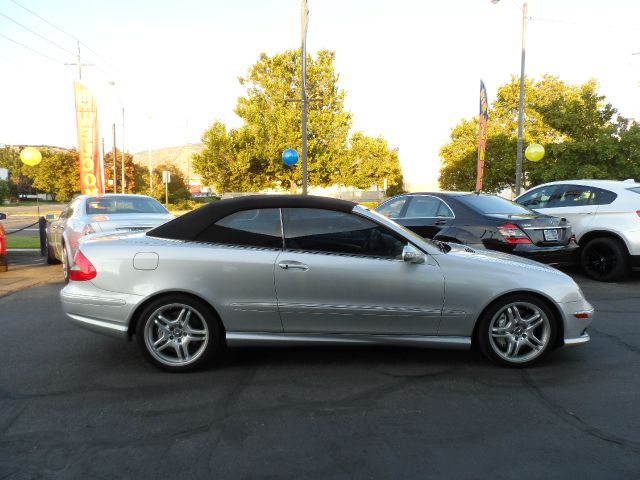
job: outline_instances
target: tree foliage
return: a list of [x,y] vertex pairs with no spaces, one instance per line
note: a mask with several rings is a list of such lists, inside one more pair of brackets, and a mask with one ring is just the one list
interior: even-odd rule
[[[246,93],[238,99],[235,112],[243,121],[241,128],[228,130],[222,122],[215,122],[203,135],[204,151],[193,156],[194,170],[201,175],[204,183],[212,186],[218,191],[248,191],[268,188],[295,189],[301,182],[301,166],[289,167],[282,162],[281,155],[286,148],[295,148],[301,152],[301,74],[300,51],[287,51],[270,57],[263,53],[258,60],[239,81]],[[364,159],[364,149],[371,146],[374,150],[366,155],[388,158],[388,168],[373,168],[374,162],[363,162],[356,171],[350,171],[349,133],[351,126],[351,114],[344,109],[345,92],[338,87],[339,77],[333,66],[335,52],[320,51],[315,59],[307,56],[307,93],[310,100],[308,107],[308,184],[319,186],[338,184],[352,186],[382,184],[381,173],[392,172],[394,185],[402,183],[396,152],[391,151],[383,138],[364,142],[360,137],[354,141],[361,148],[360,156]]]
[[32,186],[41,192],[45,192],[53,194],[57,201],[67,202],[80,190],[79,167],[78,153],[74,150],[50,149],[42,149],[42,161],[36,166],[22,165],[22,173],[33,181]]
[[[124,156],[125,166],[125,193],[133,193],[137,192],[136,183],[136,178],[135,169],[133,161],[133,156],[126,152]],[[106,152],[104,156],[105,189],[107,193],[114,191],[113,183],[113,152]],[[117,161],[116,170],[116,189],[119,194],[122,190],[122,174],[121,170],[122,166],[122,154],[120,150],[116,149],[116,157]]]
[[164,203],[166,194],[165,185],[163,181],[163,171],[169,171],[171,176],[168,186],[168,197],[169,203],[176,203],[181,200],[185,200],[190,198],[190,194],[188,190],[185,177],[181,170],[174,163],[166,162],[155,166],[153,170],[153,190],[149,190],[149,173],[148,169],[140,165],[134,164],[135,174],[136,191],[134,192],[151,196]]
[[[523,157],[524,187],[528,188],[549,181],[574,178],[600,178],[621,179],[640,176],[639,125],[617,115],[616,109],[597,93],[597,83],[593,80],[581,85],[570,85],[553,76],[546,75],[536,82],[526,78],[523,140],[524,148],[531,143],[541,143],[545,148],[545,156],[540,162],[532,162]],[[514,189],[517,140],[517,128],[519,81],[514,77],[509,84],[501,86],[489,111],[489,123],[483,185],[485,191],[496,192],[506,188]],[[439,181],[442,189],[471,190],[475,187],[478,123],[475,119],[464,119],[452,129],[450,142],[441,148],[440,153],[443,160]]]

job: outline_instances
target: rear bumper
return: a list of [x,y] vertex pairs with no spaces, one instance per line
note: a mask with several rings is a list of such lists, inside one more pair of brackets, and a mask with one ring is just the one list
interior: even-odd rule
[[76,282],[72,281],[59,293],[63,311],[72,323],[79,327],[99,333],[124,339],[128,338],[129,321],[135,309],[144,298],[140,296],[117,293],[99,289],[89,282]]
[[531,244],[517,244],[513,251],[509,252],[510,253],[543,263],[561,266],[569,266],[577,264],[578,260],[577,254],[579,247],[576,243],[572,242],[571,244],[565,246],[549,247],[541,247]]

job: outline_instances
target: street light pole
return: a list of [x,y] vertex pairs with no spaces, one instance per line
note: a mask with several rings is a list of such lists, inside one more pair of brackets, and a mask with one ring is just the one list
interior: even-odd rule
[[119,102],[121,107],[122,117],[122,139],[121,162],[121,193],[125,194],[125,113],[123,104],[118,85],[115,81],[109,81],[108,84],[115,87]]
[[526,25],[528,9],[528,3],[524,2],[522,10],[522,40],[521,63],[519,100],[518,121],[518,136],[517,145],[515,193],[517,197],[521,193],[522,175],[523,139],[524,98],[525,76],[525,54],[526,50],[525,46],[526,38]]
[[[519,94],[518,123],[518,133],[516,159],[515,192],[516,196],[520,195],[522,182],[522,168],[523,146],[523,128],[524,106],[525,69],[526,35],[526,24],[528,12],[528,3],[525,1],[522,7],[522,37],[521,64]],[[501,0],[491,0],[492,4],[496,4]]]

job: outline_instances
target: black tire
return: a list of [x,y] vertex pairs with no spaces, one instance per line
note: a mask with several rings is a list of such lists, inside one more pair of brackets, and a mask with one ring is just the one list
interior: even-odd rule
[[67,247],[64,243],[62,246],[62,256],[63,274],[65,283],[69,283],[70,275],[69,270],[71,266],[70,253]]
[[44,237],[46,238],[46,247],[45,245],[46,251],[46,262],[51,265],[53,264],[57,264],[61,263],[53,254],[52,256],[51,246],[50,246],[48,237]]
[[136,340],[145,357],[155,366],[163,370],[174,372],[184,372],[198,369],[207,363],[223,349],[223,328],[218,317],[212,308],[202,300],[183,294],[169,294],[155,300],[145,307],[139,316],[136,331]]
[[605,237],[599,237],[593,239],[588,242],[581,248],[580,259],[581,266],[585,274],[594,280],[606,282],[612,282],[621,280],[628,275],[629,269],[628,255],[625,246],[619,241],[613,238]]
[[[551,351],[555,345],[558,330],[556,317],[545,301],[534,295],[523,293],[510,295],[494,302],[486,311],[480,320],[475,340],[481,352],[492,361],[499,364],[512,367],[525,367],[537,362]],[[519,314],[515,314],[514,307]]]

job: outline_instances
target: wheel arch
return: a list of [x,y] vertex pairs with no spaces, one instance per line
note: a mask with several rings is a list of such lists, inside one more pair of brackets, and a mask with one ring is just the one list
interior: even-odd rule
[[625,253],[629,256],[629,248],[624,238],[617,233],[606,230],[593,230],[586,233],[581,236],[578,242],[581,248],[585,246],[588,242],[596,238],[609,238],[618,241],[625,249]]
[[511,297],[524,294],[536,297],[543,301],[544,303],[554,315],[556,321],[557,337],[553,348],[561,347],[564,343],[564,319],[562,313],[555,303],[548,297],[542,293],[537,291],[523,290],[518,290],[505,293],[495,298],[487,304],[476,318],[471,339],[473,347],[477,344],[478,331],[479,326],[487,311],[497,303]]
[[136,332],[141,313],[145,310],[148,305],[162,297],[173,295],[180,295],[192,298],[202,302],[208,306],[214,314],[215,319],[218,323],[223,333],[226,332],[225,327],[217,310],[211,303],[201,296],[188,292],[180,290],[169,290],[167,291],[159,292],[147,298],[139,304],[131,314],[127,332],[127,338],[130,342],[133,336]]

